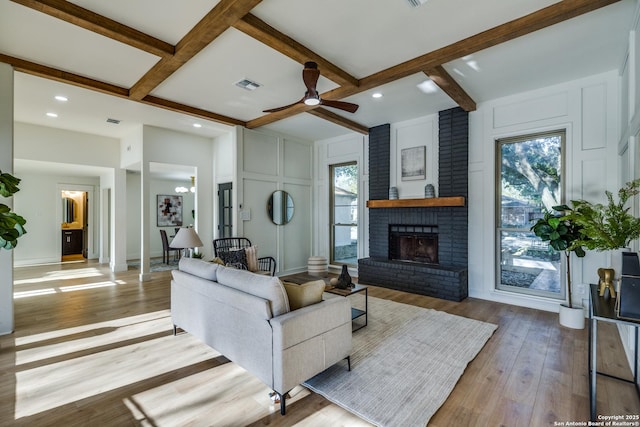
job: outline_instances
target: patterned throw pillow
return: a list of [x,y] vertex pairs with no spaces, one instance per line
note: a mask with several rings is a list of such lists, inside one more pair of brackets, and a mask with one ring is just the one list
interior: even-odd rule
[[248,269],[246,253],[244,249],[237,250],[227,251],[219,253],[220,258],[224,261],[225,265],[241,269]]
[[252,272],[257,272],[258,270],[257,246],[252,246],[245,249],[248,270]]

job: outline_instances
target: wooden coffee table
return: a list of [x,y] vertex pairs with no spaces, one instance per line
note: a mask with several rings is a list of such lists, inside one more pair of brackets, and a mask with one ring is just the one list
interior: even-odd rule
[[[325,287],[325,292],[336,295],[347,297],[360,293],[364,293],[364,309],[356,308],[352,306],[351,310],[352,314],[352,320],[354,328],[351,331],[355,331],[360,329],[367,325],[368,319],[368,288],[366,285],[354,284],[353,288],[342,289],[331,286]],[[356,325],[355,320],[364,316],[364,324]]]

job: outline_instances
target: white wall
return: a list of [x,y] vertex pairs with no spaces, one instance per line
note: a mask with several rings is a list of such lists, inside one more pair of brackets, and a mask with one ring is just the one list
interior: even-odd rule
[[[15,126],[15,151],[14,156],[18,165],[27,168],[20,174],[24,181],[20,192],[16,194],[15,203],[23,209],[23,215],[27,220],[25,244],[17,247],[14,260],[16,265],[43,262],[56,262],[60,260],[61,248],[60,225],[62,221],[60,206],[60,189],[93,191],[89,201],[89,258],[98,258],[100,251],[100,200],[101,176],[112,176],[115,169],[119,167],[119,140],[100,136],[17,122]],[[37,166],[54,166],[59,170],[74,170],[78,167],[91,167],[91,172],[83,172],[84,176],[55,173],[37,172]]]
[[100,202],[99,197],[95,197],[99,188],[99,177],[83,177],[23,172],[19,175],[22,180],[19,191],[15,197],[16,206],[27,220],[27,233],[20,240],[20,244],[15,248],[14,259],[14,265],[22,265],[51,262],[59,262],[61,258],[61,189],[79,191],[91,191],[94,196],[89,198],[89,230],[92,234],[88,249],[88,258],[97,258],[99,253],[99,245],[98,228]]
[[[495,161],[496,140],[500,138],[551,130],[566,129],[565,176],[565,201],[582,198],[597,201],[604,200],[604,190],[616,190],[618,185],[617,156],[618,91],[617,72],[611,72],[576,81],[478,104],[478,110],[470,114],[469,191],[469,296],[552,311],[557,311],[560,301],[547,298],[520,295],[495,289],[496,278],[495,185],[496,168]],[[572,256],[572,280],[574,284],[574,302],[581,304],[588,299],[588,284],[597,279],[597,267],[610,265],[609,255],[590,251],[583,260]]]
[[[14,92],[13,85],[13,68],[7,64],[0,63],[0,151],[2,155],[0,159],[0,171],[13,174],[14,131],[13,122],[13,96]],[[0,250],[0,335],[11,333],[14,329],[13,308],[13,251]],[[10,207],[14,206],[12,200],[0,196],[0,202]]]
[[[174,164],[184,166],[192,166],[195,170],[195,177],[197,190],[194,205],[196,212],[196,219],[186,223],[193,225],[205,246],[201,250],[205,259],[210,259],[214,256],[212,244],[213,234],[214,201],[216,192],[214,185],[213,173],[214,143],[213,139],[151,126],[143,126],[143,137],[142,176],[148,175],[149,163],[155,163]],[[155,198],[152,205],[146,205],[147,211],[142,211],[145,218],[154,218],[153,222],[146,220],[142,225],[148,232],[147,236],[141,235],[141,246],[152,249],[151,243],[155,237],[159,238],[156,225],[155,214]],[[141,199],[147,201],[151,200],[151,196],[155,197],[156,188],[151,185],[151,179],[143,180],[149,187],[141,189]]]
[[[258,246],[258,256],[272,256],[276,259],[278,273],[282,275],[306,270],[308,257],[311,255],[312,243],[313,152],[313,144],[309,141],[305,141],[278,134],[246,129],[239,129],[237,144],[237,167],[236,214],[234,218],[238,235],[249,238],[253,244]],[[272,193],[277,190],[283,190],[288,192],[294,200],[295,210],[292,221],[285,225],[274,225],[267,213],[267,202]]]
[[[150,179],[150,193],[148,202],[150,206],[148,222],[150,227],[150,246],[149,253],[150,257],[161,257],[163,248],[159,230],[164,229],[171,242],[171,236],[175,234],[174,227],[158,227],[156,209],[157,195],[181,195],[183,202],[183,228],[195,224],[191,213],[195,208],[195,195],[191,192],[176,194],[174,189],[178,186],[191,187],[190,181],[159,179]],[[140,226],[140,217],[141,213],[140,202],[140,173],[127,172],[127,260],[139,259],[141,251],[140,243],[141,239]]]
[[[390,186],[398,187],[399,198],[424,198],[425,184],[432,184],[436,190],[436,196],[438,196],[439,138],[438,114],[407,121],[391,124],[390,129],[391,148],[390,157]],[[403,181],[401,173],[401,159],[402,149],[426,146],[426,178],[421,180],[411,180]]]
[[[217,192],[219,184],[228,183],[232,183],[232,203],[236,208],[237,213],[236,165],[237,151],[236,135],[241,132],[240,127],[236,127],[233,132],[214,138],[213,151],[213,164],[214,180],[213,185],[215,206],[212,219],[212,225],[214,232],[214,238],[219,237],[219,230],[217,229],[219,212],[217,201]],[[237,227],[237,223],[233,223],[234,227]]]
[[[359,176],[358,201],[358,258],[368,257],[369,252],[368,243],[368,211],[365,206],[368,199],[369,184],[368,163],[368,137],[354,132],[343,136],[315,142],[315,160],[316,168],[314,186],[315,191],[314,216],[314,240],[313,255],[323,256],[330,260],[331,245],[329,232],[330,228],[330,190],[331,186],[330,165],[357,161]],[[357,275],[357,268],[352,268],[351,274]]]
[[[635,179],[640,178],[640,27],[638,11],[636,11],[635,27],[630,33],[627,53],[619,80],[620,84],[620,116],[619,123],[621,137],[619,141],[618,150],[620,157],[620,183]],[[633,359],[635,344],[635,329],[629,326],[619,325],[619,331],[627,356],[630,366],[637,365],[639,361]],[[636,197],[632,208],[636,216],[640,216],[640,198]],[[632,242],[632,248],[637,251],[640,249],[639,242]]]

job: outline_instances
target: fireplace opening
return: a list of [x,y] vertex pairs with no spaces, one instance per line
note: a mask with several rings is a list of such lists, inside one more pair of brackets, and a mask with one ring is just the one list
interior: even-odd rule
[[389,225],[389,259],[402,261],[432,264],[438,264],[438,226],[427,226],[419,225],[415,226],[407,225]]

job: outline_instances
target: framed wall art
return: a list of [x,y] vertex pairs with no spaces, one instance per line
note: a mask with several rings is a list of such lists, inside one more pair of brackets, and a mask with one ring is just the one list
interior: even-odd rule
[[426,179],[426,146],[420,146],[416,147],[401,149],[401,178],[403,181],[420,180]]
[[183,218],[182,213],[183,209],[182,196],[178,195],[157,195],[157,226],[159,227],[182,226]]

